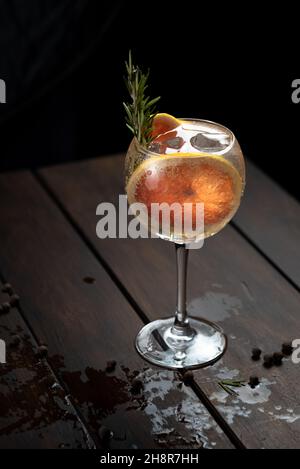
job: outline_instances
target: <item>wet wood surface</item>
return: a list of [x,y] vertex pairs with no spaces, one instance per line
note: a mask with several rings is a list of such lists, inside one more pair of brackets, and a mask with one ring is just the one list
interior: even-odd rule
[[[6,364],[0,363],[0,448],[79,448],[92,448],[94,443],[87,433],[86,429],[71,403],[68,395],[60,385],[45,358],[46,349],[37,342],[20,314],[17,306],[12,306],[9,311],[0,315],[0,338],[6,342]],[[0,303],[8,304],[12,297],[6,292],[1,292],[4,283],[0,283]]]
[[[38,344],[46,344],[48,353],[42,364],[51,368],[73,413],[71,422],[75,429],[69,427],[69,420],[56,412],[54,425],[46,420],[43,428],[53,436],[44,446],[58,446],[67,444],[72,448],[84,443],[83,436],[98,447],[123,448],[169,448],[233,448],[231,442],[190,387],[184,386],[179,376],[170,371],[151,369],[136,353],[133,345],[135,336],[143,324],[136,311],[77,231],[34,176],[28,172],[0,176],[0,199],[8,202],[1,205],[0,248],[1,276],[12,284],[20,297],[19,313],[32,332]],[[40,419],[39,411],[31,413],[30,408],[36,398],[54,413],[48,402],[53,386],[52,381],[39,388],[38,378],[32,369],[39,365],[33,357],[35,348],[28,345],[29,351],[24,354],[23,376],[7,385],[9,378],[5,372],[6,368],[11,366],[10,373],[15,373],[10,354],[4,369],[3,387],[11,397],[11,412],[3,422],[3,431],[15,422],[13,410],[18,408],[19,387],[24,385],[33,402],[28,402],[27,394],[22,410],[28,414],[28,427],[34,433],[31,446],[43,447],[43,440],[39,440],[40,427],[36,424]],[[5,438],[0,445],[13,447],[26,446],[26,435],[20,443],[18,433],[28,434],[19,423]],[[11,311],[0,319],[11,318],[8,334],[13,333],[17,326]],[[27,373],[36,386],[36,390],[27,389]],[[77,443],[83,428],[86,432]],[[62,430],[60,435],[56,430],[55,424]]]
[[[300,447],[299,365],[293,364],[289,356],[284,359],[282,366],[267,369],[262,366],[262,361],[256,362],[251,361],[251,349],[258,346],[265,354],[280,351],[282,343],[297,338],[297,333],[300,329],[299,308],[299,292],[293,281],[288,278],[287,264],[282,264],[276,250],[276,235],[272,249],[263,251],[273,233],[265,228],[259,231],[260,215],[255,229],[261,234],[259,239],[253,235],[254,229],[246,237],[241,230],[242,224],[238,219],[219,234],[205,243],[203,249],[191,253],[189,271],[189,310],[191,314],[205,317],[221,324],[229,338],[229,347],[222,360],[212,367],[194,373],[195,381],[192,387],[216,418],[225,421],[224,432],[232,430],[240,443],[249,448]],[[171,244],[157,240],[132,240],[128,239],[100,240],[95,236],[95,208],[100,201],[117,202],[118,194],[123,193],[123,156],[48,169],[41,172],[41,177],[63,211],[125,294],[137,310],[144,315],[145,321],[173,314],[175,298],[175,256]],[[261,384],[255,390],[246,385],[234,396],[229,396],[218,388],[218,381],[223,378],[236,378],[248,381],[251,375],[259,376]],[[287,227],[281,229],[287,234],[281,241],[281,252],[288,254],[295,250],[295,233],[300,212],[297,204],[291,199],[292,214],[290,223],[292,234],[291,246],[289,242]],[[256,170],[250,165],[247,187],[252,187],[259,182]],[[268,203],[271,207],[272,182],[268,180]],[[281,190],[274,184],[276,210]],[[247,207],[252,207],[249,193],[244,210],[243,219]],[[280,225],[280,218],[275,218],[274,214],[272,225],[276,234],[275,222]],[[288,205],[286,193],[282,192],[284,204]],[[252,213],[252,225],[256,224]],[[263,191],[263,186],[256,190]]]
[[[229,347],[223,358],[215,365],[195,372],[193,381],[186,386],[179,374],[150,366],[137,355],[133,344],[137,331],[149,320],[173,315],[175,306],[176,269],[174,248],[171,243],[158,240],[98,239],[96,235],[96,207],[102,201],[118,203],[118,195],[124,193],[123,180],[124,155],[120,155],[43,169],[36,174],[25,172],[0,175],[0,273],[2,282],[10,282],[20,298],[19,304],[0,316],[0,338],[7,343],[7,364],[0,364],[0,393],[3,398],[0,408],[0,447],[21,447],[200,448],[275,448],[300,447],[299,366],[286,357],[281,366],[268,369],[251,360],[251,348],[258,347],[266,353],[279,352],[282,343],[296,338],[300,328],[297,256],[297,238],[300,210],[298,204],[250,163],[245,198],[233,223],[216,236],[206,241],[203,248],[190,253],[188,288],[188,308],[191,315],[205,317],[219,323],[228,336]],[[217,382],[224,378],[244,379],[247,384],[251,375],[259,376],[260,385],[254,389],[247,385],[231,396],[222,391]],[[3,292],[0,301],[9,302],[10,294]],[[265,204],[259,202],[264,194],[264,186],[266,190]],[[276,215],[277,211],[286,213],[283,219]]]
[[265,256],[272,261],[291,282],[300,290],[300,252],[299,248],[300,234],[300,216],[299,203],[294,199],[265,174],[253,164],[249,162],[247,166],[247,186],[243,202],[235,218],[235,223]]

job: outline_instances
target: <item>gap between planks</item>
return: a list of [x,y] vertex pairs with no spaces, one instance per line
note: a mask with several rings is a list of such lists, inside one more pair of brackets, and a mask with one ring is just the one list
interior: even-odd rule
[[230,224],[242,238],[256,250],[272,267],[275,270],[299,293],[300,293],[300,288],[294,280],[280,268],[278,264],[271,259],[249,236],[245,233],[243,229],[238,226],[236,222],[232,221],[231,220]]

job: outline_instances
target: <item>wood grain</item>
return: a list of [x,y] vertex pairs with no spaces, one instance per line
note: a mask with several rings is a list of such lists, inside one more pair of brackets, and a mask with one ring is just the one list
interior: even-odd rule
[[247,185],[244,198],[240,208],[234,220],[235,223],[286,275],[290,279],[300,288],[300,251],[299,247],[300,239],[300,207],[299,203],[252,163],[248,161],[247,166]]
[[[0,245],[0,264],[3,275],[18,288],[21,298],[21,305],[26,319],[33,329],[39,341],[48,344],[50,363],[68,390],[76,406],[80,411],[97,444],[113,448],[190,447],[233,447],[191,390],[184,388],[178,378],[172,373],[150,369],[134,352],[134,339],[142,324],[140,319],[97,260],[31,174],[25,172],[0,176],[0,200],[4,201],[1,208]],[[113,432],[113,438],[103,442],[103,424]],[[116,370],[106,371],[107,363],[116,360]],[[136,374],[142,382],[143,390],[138,393],[136,387]],[[75,192],[70,195],[74,200],[81,196]]]
[[[80,420],[69,400],[67,395],[61,387],[48,365],[45,359],[40,357],[38,345],[27,326],[21,317],[16,307],[12,307],[8,313],[0,315],[0,338],[6,342],[6,364],[0,364],[0,449],[31,448],[92,448],[94,444]],[[10,295],[1,292],[2,285],[0,282],[0,304],[10,301]]]
[[[229,338],[229,348],[222,361],[214,366],[196,373],[196,381],[211,399],[214,405],[245,445],[250,448],[268,447],[273,448],[298,447],[300,442],[299,366],[293,364],[289,358],[285,360],[283,366],[269,369],[263,368],[261,362],[255,363],[250,359],[252,347],[261,347],[264,354],[280,350],[282,342],[296,338],[300,330],[299,305],[299,293],[232,227],[227,226],[221,233],[206,242],[203,249],[191,252],[189,274],[189,309],[191,314],[212,319],[222,325]],[[117,202],[118,194],[123,192],[123,156],[85,162],[43,170],[41,175],[70,216],[109,268],[113,269],[115,275],[144,313],[151,319],[170,315],[174,312],[175,294],[175,257],[171,243],[158,240],[97,239],[95,233],[96,219],[95,212],[97,204],[102,201]],[[250,374],[257,374],[263,384],[257,389],[252,391],[247,385],[241,394],[233,398],[222,394],[217,384],[222,377],[236,376],[248,381]]]

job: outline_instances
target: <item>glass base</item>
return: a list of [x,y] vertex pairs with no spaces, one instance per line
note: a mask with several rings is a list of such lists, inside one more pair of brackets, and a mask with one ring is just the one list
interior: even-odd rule
[[137,350],[142,357],[149,362],[155,365],[170,369],[183,369],[200,368],[211,364],[218,360],[224,353],[227,345],[227,340],[220,327],[204,319],[189,317],[188,331],[178,330],[174,324],[174,317],[166,319],[153,321],[143,327],[137,336],[135,345]]

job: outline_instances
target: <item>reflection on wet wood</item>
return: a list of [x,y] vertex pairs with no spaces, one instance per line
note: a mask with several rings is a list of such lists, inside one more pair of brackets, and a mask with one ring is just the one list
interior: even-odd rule
[[[195,316],[206,316],[209,320],[211,311],[214,320],[222,325],[229,338],[229,349],[220,363],[207,369],[195,373],[195,379],[215,407],[247,447],[298,447],[300,439],[300,424],[298,367],[291,362],[290,358],[284,359],[282,367],[263,368],[261,362],[253,362],[250,357],[252,347],[260,347],[265,354],[279,351],[283,342],[296,338],[299,327],[299,293],[235,230],[228,225],[220,234],[206,242],[203,249],[190,253],[189,288],[190,308]],[[98,240],[95,235],[95,207],[103,200],[117,203],[119,193],[124,193],[122,176],[123,156],[90,161],[44,170],[42,174],[60,202],[122,284],[143,312],[151,319],[172,315],[175,299],[175,257],[171,243],[155,240],[132,240],[128,239]],[[261,383],[259,388],[242,390],[234,397],[223,395],[217,384],[221,376],[248,379],[252,373],[260,377]]]
[[[6,364],[0,364],[0,448],[88,448],[94,446],[92,442],[70,403],[67,395],[56,380],[45,360],[40,356],[39,349],[35,341],[16,308],[12,307],[9,311],[0,315],[0,336],[6,345]],[[10,298],[7,293],[0,293],[0,303],[9,302]],[[0,284],[0,289],[4,285]]]
[[142,325],[141,320],[95,257],[35,179],[28,173],[0,176],[0,196],[10,201],[1,211],[0,235],[2,242],[0,249],[0,271],[18,288],[25,317],[41,343],[45,342],[48,347],[48,362],[63,383],[97,444],[113,448],[160,447],[188,448],[217,447],[228,448],[232,445],[191,389],[185,387],[177,376],[170,372],[151,370],[136,354],[133,344],[135,336]]

